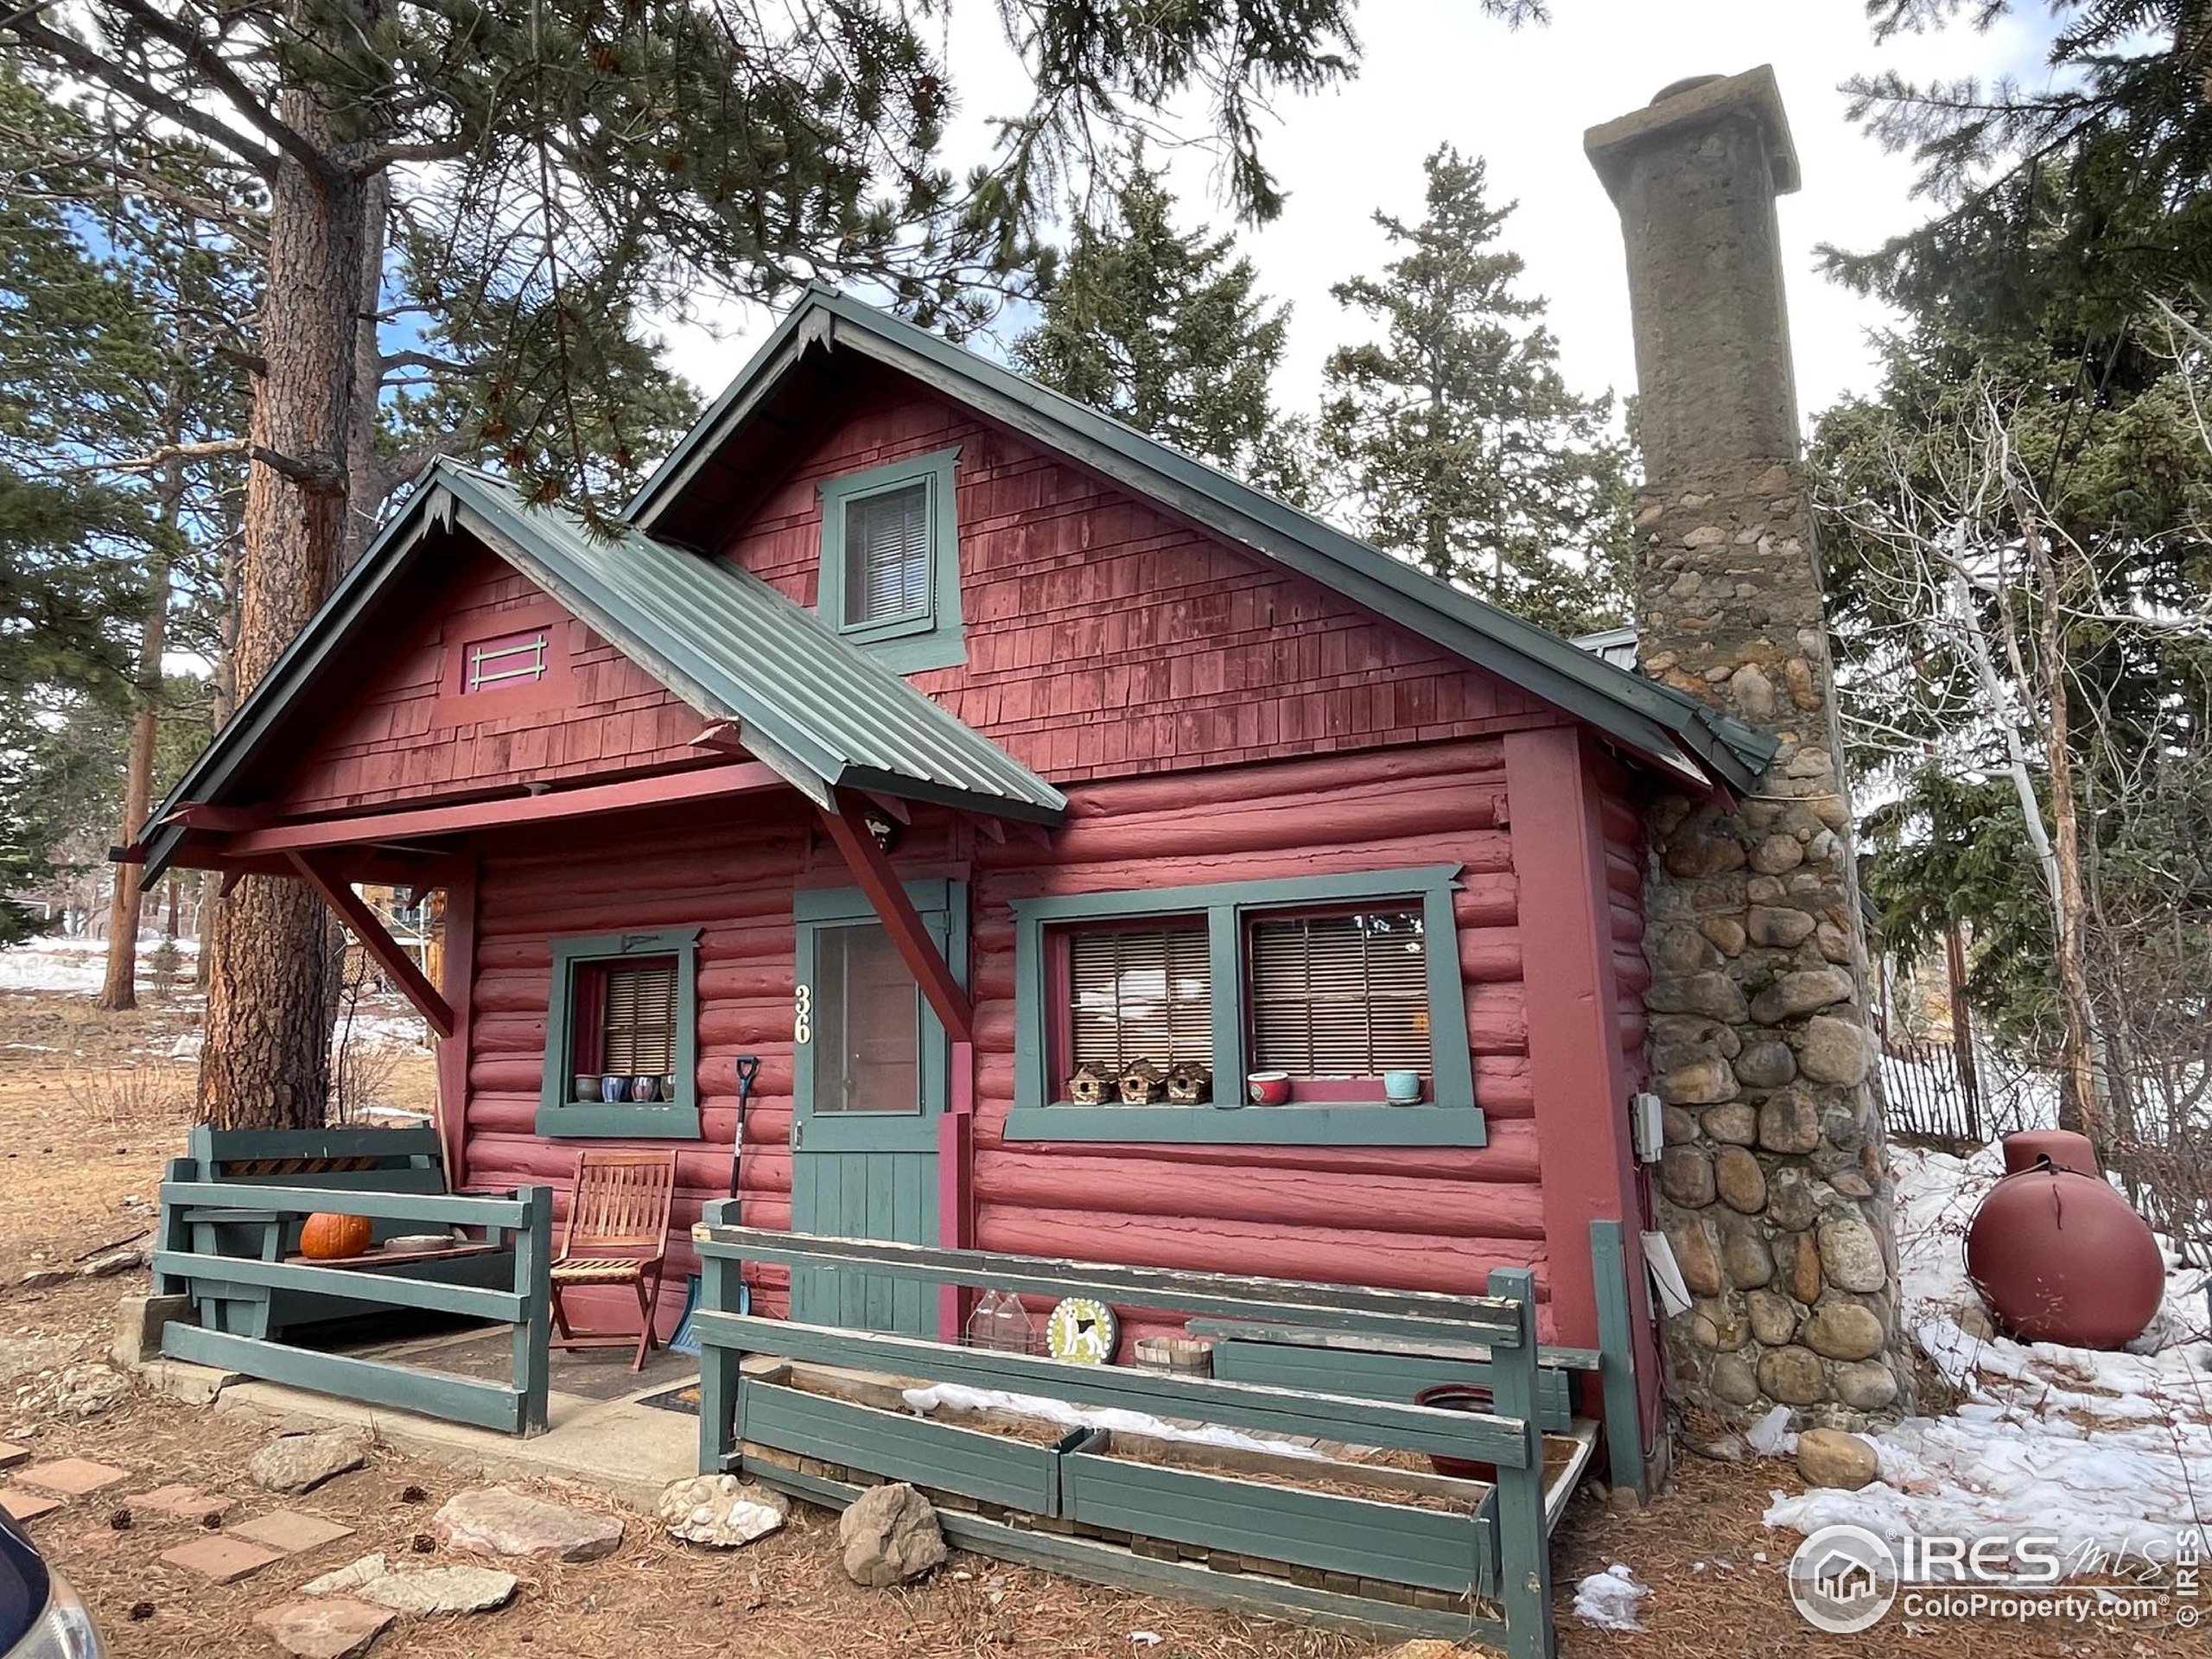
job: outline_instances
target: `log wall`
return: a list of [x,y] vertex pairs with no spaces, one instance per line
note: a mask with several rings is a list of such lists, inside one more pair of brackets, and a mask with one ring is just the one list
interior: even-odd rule
[[[1545,1288],[1547,1251],[1520,963],[1523,905],[1516,880],[1500,744],[1483,740],[1074,787],[1068,824],[1048,848],[1017,836],[995,844],[931,815],[918,815],[897,851],[905,874],[963,874],[971,882],[971,985],[976,1008],[974,1243],[988,1249],[1412,1288],[1478,1291],[1494,1266],[1531,1266]],[[1007,1142],[1003,1132],[1014,1091],[1014,899],[1026,896],[1441,864],[1463,866],[1455,949],[1465,982],[1477,1090],[1491,1141],[1484,1149]],[[790,1225],[793,888],[849,883],[827,842],[799,817],[697,821],[675,813],[626,819],[620,857],[607,857],[604,830],[569,829],[487,839],[480,843],[462,1172],[475,1188],[567,1179],[578,1145],[536,1134],[554,936],[670,925],[702,927],[696,1009],[702,1138],[679,1145],[677,1233],[661,1318],[672,1323],[694,1259],[683,1236],[706,1199],[728,1194],[731,1144],[742,1133],[740,1193],[749,1224]],[[733,1060],[749,1052],[763,1063],[741,1131]],[[780,1271],[751,1273],[762,1311],[785,1311]]]

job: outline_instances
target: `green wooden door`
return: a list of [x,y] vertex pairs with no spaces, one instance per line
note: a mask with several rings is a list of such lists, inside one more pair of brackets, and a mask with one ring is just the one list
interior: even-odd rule
[[[938,1135],[949,1090],[949,1043],[887,931],[858,889],[796,894],[797,957],[792,1182],[794,1232],[925,1243],[938,1243]],[[791,1316],[798,1322],[921,1335],[935,1334],[936,1287],[848,1271],[817,1268],[793,1270]],[[956,975],[966,978],[965,885],[939,880],[907,884],[906,892]]]

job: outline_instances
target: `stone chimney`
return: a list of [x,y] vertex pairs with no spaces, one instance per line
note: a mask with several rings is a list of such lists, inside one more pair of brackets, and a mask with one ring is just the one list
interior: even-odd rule
[[1796,158],[1771,68],[1675,83],[1642,110],[1588,131],[1585,148],[1619,211],[1626,246],[1648,481],[1637,503],[1639,658],[1645,673],[1774,736],[1780,745],[1768,770],[1738,802],[1662,794],[1647,809],[1649,1069],[1667,1108],[1658,1211],[1695,1303],[1665,1333],[1671,1389],[1677,1401],[1741,1424],[1782,1403],[1811,1421],[1852,1427],[1904,1408],[1910,1378],[1899,1358],[1891,1207],[1866,1009],[1866,964],[1822,594],[1799,443],[1774,198],[1799,186]]

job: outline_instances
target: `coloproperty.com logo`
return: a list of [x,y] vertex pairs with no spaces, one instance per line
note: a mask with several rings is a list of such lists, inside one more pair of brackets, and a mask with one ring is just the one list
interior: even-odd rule
[[[1908,1618],[2028,1619],[2155,1621],[2190,1628],[2212,1610],[2198,1602],[2205,1541],[2197,1528],[2183,1529],[2167,1544],[2113,1552],[2092,1546],[2068,1553],[2055,1535],[1969,1538],[1910,1534],[1896,1545],[1864,1527],[1837,1525],[1819,1529],[1803,1540],[1787,1567],[1787,1581],[1793,1605],[1810,1625],[1828,1634],[1851,1635],[1872,1628],[1896,1607]],[[2106,1585],[2069,1587],[2066,1580],[2091,1574],[2125,1580],[2123,1588]]]

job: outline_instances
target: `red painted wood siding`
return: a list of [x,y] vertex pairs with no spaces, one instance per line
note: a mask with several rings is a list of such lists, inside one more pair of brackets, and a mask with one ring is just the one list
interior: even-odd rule
[[[1520,969],[1522,909],[1512,864],[1502,755],[1497,740],[1472,740],[1408,750],[1073,786],[1070,821],[1050,850],[1019,841],[977,849],[973,983],[976,1007],[976,1243],[987,1249],[1399,1287],[1478,1293],[1492,1267],[1533,1266],[1544,1294],[1546,1259]],[[1002,1134],[1013,1099],[1015,973],[1011,900],[1027,896],[1444,864],[1465,867],[1456,911],[1478,1101],[1489,1117],[1491,1144],[1483,1149],[1007,1142]]]
[[1545,707],[1526,693],[1273,563],[1192,528],[918,388],[882,397],[834,429],[732,537],[723,552],[806,604],[815,603],[822,527],[816,485],[832,477],[957,445],[957,484],[966,665],[909,677],[960,716],[1055,783],[1463,736],[1545,717]]
[[[974,1175],[979,1244],[985,1248],[1405,1287],[1478,1291],[1494,1266],[1532,1266],[1547,1288],[1536,1128],[1521,981],[1521,916],[1499,742],[1479,738],[1418,748],[1075,786],[1069,823],[1049,849],[1020,837],[995,845],[925,813],[904,836],[898,861],[906,874],[969,873],[976,1070]],[[1443,864],[1463,866],[1456,946],[1465,980],[1478,1093],[1491,1138],[1484,1149],[1007,1143],[1002,1135],[1014,1078],[1013,899],[1035,894]],[[604,833],[588,826],[485,838],[479,863],[463,1171],[475,1188],[546,1180],[565,1188],[577,1145],[537,1135],[552,937],[674,925],[702,926],[697,1046],[703,1137],[679,1145],[678,1235],[709,1198],[728,1195],[731,1141],[738,1131],[734,1057],[751,1052],[763,1065],[744,1125],[741,1192],[748,1224],[790,1225],[793,886],[846,886],[851,878],[803,819],[693,821],[658,813],[626,821],[621,859],[606,858]],[[663,1321],[673,1319],[693,1255],[677,1236]],[[752,1272],[763,1311],[784,1311],[782,1274]]]
[[571,780],[721,759],[690,746],[703,722],[606,642],[574,624],[569,677],[545,697],[501,698],[505,693],[441,698],[441,689],[454,653],[467,642],[493,637],[556,609],[542,591],[491,553],[472,547],[423,597],[416,622],[387,646],[371,642],[380,660],[361,671],[361,690],[335,708],[299,745],[305,756],[275,797],[287,811],[324,812],[462,794],[520,782]]

